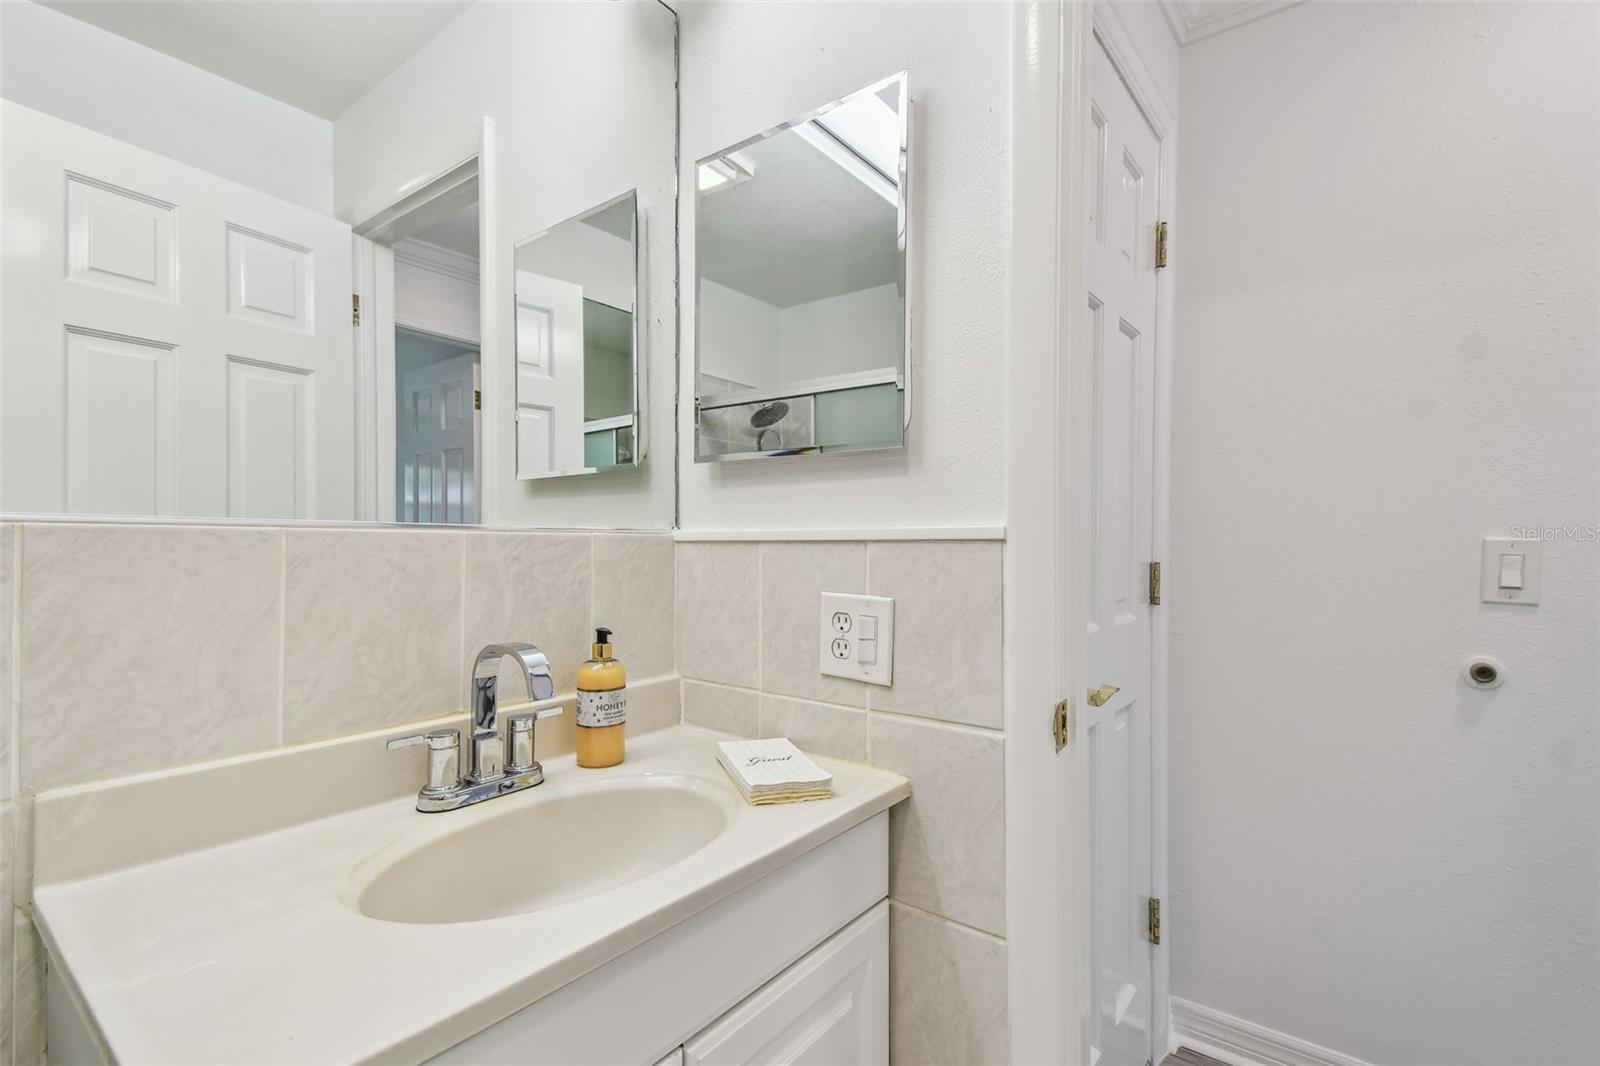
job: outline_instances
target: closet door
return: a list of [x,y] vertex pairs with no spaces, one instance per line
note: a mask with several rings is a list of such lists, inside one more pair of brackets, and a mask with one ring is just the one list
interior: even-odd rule
[[866,1066],[888,1062],[888,903],[881,901],[684,1045],[685,1066],[739,1066],[779,1062],[801,1066]]

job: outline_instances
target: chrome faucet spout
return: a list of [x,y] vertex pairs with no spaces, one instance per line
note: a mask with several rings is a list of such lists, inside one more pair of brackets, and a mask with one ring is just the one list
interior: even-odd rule
[[536,645],[520,642],[487,645],[479,652],[474,663],[468,696],[468,705],[471,715],[468,780],[481,781],[501,775],[505,768],[505,750],[498,726],[498,677],[502,662],[508,657],[514,657],[519,665],[518,675],[524,680],[529,702],[548,699],[554,695],[554,687],[547,658]]

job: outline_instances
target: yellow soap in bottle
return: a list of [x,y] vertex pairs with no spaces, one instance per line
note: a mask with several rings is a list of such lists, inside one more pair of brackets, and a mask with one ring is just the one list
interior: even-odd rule
[[596,630],[591,659],[579,667],[577,677],[577,723],[576,760],[579,767],[600,768],[617,765],[624,760],[624,739],[627,701],[624,665],[612,656],[611,631],[603,627]]

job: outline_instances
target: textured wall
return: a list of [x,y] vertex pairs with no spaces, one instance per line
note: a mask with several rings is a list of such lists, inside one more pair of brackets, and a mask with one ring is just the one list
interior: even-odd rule
[[[1006,281],[1009,171],[1008,130],[1009,50],[1007,5],[978,3],[709,3],[681,4],[681,151],[680,258],[684,295],[680,411],[680,513],[683,528],[736,530],[998,525],[1004,522]],[[693,407],[694,161],[900,70],[909,68],[913,118],[913,375],[913,414],[907,450],[707,465],[692,462]]]
[[[1544,603],[1532,609],[1478,603],[1479,538],[1523,525],[1597,521],[1597,9],[1594,4],[1339,4],[1307,4],[1188,47],[1183,54],[1174,404],[1171,783],[1174,995],[1377,1062],[1594,1062],[1600,1054],[1597,1003],[1597,548],[1592,540],[1546,544]],[[1483,651],[1502,659],[1509,679],[1493,693],[1470,692],[1457,677],[1464,658]]]

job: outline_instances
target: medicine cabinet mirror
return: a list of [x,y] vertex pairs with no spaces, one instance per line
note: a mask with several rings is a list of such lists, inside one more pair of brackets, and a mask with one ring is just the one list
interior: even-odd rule
[[696,462],[707,462],[824,452],[903,447],[910,414],[910,352],[907,304],[908,135],[909,127],[908,75],[903,71],[819,109],[699,160],[696,169]]
[[8,61],[0,96],[4,258],[0,347],[0,516],[362,523],[669,529],[675,520],[674,419],[648,413],[671,409],[677,382],[677,17],[669,5],[369,1],[321,5],[316,19],[300,4],[0,3]]
[[599,472],[640,462],[641,393],[636,353],[640,350],[636,300],[638,269],[637,194],[630,192],[517,244],[514,258],[515,332],[516,468],[520,480]]

